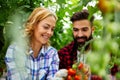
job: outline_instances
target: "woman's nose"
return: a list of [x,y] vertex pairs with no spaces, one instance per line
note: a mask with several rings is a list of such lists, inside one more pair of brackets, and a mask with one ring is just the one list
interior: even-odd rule
[[47,33],[52,36],[53,34],[53,32],[50,28]]

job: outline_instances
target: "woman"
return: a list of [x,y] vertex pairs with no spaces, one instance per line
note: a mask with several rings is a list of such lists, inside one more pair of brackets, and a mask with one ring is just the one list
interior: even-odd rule
[[[42,8],[38,7],[40,8],[35,8],[29,17],[26,23],[25,28],[25,32],[28,38],[28,45],[29,45],[26,52],[26,50],[21,51],[20,49],[26,49],[26,47],[23,48],[23,46],[19,45],[20,46],[19,48],[17,44],[10,45],[8,49],[5,57],[5,61],[7,65],[7,79],[10,80],[52,80],[52,77],[53,79],[55,73],[58,71],[59,62],[58,53],[57,55],[57,50],[49,45],[49,40],[50,38],[53,34],[57,18],[52,12],[45,8]],[[24,55],[21,59],[20,56],[16,56],[18,53],[19,52]],[[18,63],[18,61],[23,63],[22,64]],[[22,53],[24,52],[25,54]]]

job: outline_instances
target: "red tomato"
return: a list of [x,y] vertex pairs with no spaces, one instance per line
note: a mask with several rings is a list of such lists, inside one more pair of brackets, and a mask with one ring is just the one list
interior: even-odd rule
[[81,78],[82,80],[81,75],[75,75],[74,80],[81,80]]
[[76,70],[75,70],[71,68],[69,68],[68,71],[68,75],[71,75],[72,76],[76,74]]
[[79,65],[78,64],[78,69],[82,69],[84,65],[83,64],[81,61]]
[[69,74],[67,77],[67,80],[72,80],[72,78]]

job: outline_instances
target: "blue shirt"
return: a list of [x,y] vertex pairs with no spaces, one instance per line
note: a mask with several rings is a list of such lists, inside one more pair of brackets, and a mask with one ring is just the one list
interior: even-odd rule
[[[34,50],[30,49],[29,54],[27,54],[19,56],[16,57],[15,54],[17,54],[16,51],[17,49],[15,45],[12,45],[8,47],[8,49],[6,53],[5,60],[7,67],[7,79],[10,80],[53,80],[51,79],[55,76],[53,75],[58,71],[59,67],[58,68],[59,64],[59,58],[57,52],[58,51],[54,48],[50,46],[49,46],[46,48],[43,46],[41,50],[36,58],[33,57],[33,51]],[[25,65],[23,66],[20,65]],[[18,59],[19,58],[21,59]],[[23,64],[20,64],[21,63]]]

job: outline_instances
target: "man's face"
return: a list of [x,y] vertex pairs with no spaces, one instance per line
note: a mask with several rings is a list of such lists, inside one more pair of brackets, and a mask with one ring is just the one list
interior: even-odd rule
[[93,30],[93,26],[92,28],[89,20],[77,20],[79,21],[74,21],[73,24],[73,32],[74,40],[77,41],[78,44],[80,45],[84,45],[86,41],[90,40],[92,37],[92,33],[94,29]]

